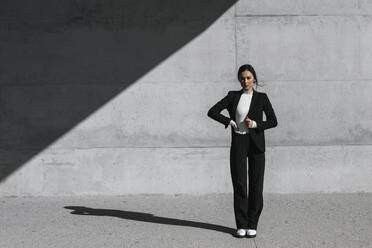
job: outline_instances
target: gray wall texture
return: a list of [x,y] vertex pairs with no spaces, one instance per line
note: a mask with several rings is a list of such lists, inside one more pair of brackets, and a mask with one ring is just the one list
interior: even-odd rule
[[0,196],[49,195],[111,195],[149,193],[177,194],[182,193],[195,194],[232,192],[229,165],[230,130],[206,116],[208,109],[231,90],[241,89],[235,75],[240,64],[249,63],[253,65],[263,86],[256,90],[268,93],[278,119],[278,127],[265,131],[267,145],[264,192],[282,193],[325,192],[372,192],[372,114],[370,110],[372,85],[372,0],[330,0],[322,1],[290,0],[282,1],[266,0],[216,1],[210,2],[193,0],[181,1],[58,0],[16,1],[7,0],[0,4]]

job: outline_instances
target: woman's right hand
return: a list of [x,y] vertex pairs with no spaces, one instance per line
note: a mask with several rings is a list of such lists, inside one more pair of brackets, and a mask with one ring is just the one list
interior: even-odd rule
[[239,129],[236,123],[235,123],[232,119],[230,123],[231,125],[234,129],[235,131],[239,131]]

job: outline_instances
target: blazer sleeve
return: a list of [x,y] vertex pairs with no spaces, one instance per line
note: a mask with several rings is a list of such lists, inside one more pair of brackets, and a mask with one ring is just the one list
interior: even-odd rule
[[256,120],[257,126],[257,130],[260,131],[271,128],[276,127],[278,123],[277,120],[276,116],[273,109],[268,97],[266,93],[263,93],[264,99],[264,104],[263,109],[266,116],[266,121],[264,121]]
[[220,112],[224,109],[228,108],[228,106],[232,103],[233,97],[232,93],[230,90],[227,95],[210,108],[207,114],[209,117],[225,125],[225,129],[226,128],[229,126],[231,119],[221,114]]

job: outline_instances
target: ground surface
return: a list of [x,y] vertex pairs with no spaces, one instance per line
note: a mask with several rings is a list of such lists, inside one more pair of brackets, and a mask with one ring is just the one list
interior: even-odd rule
[[187,195],[168,196],[164,195],[141,195],[108,197],[106,196],[76,197],[0,197],[0,248],[33,247],[100,247],[159,247],[163,248],[178,247],[214,247],[281,247],[289,248],[294,247],[339,248],[372,247],[372,194],[361,193],[347,194],[330,194],[264,194],[264,206],[257,232],[257,237],[253,239],[236,239],[231,234],[235,229],[231,194],[221,194],[197,196]]

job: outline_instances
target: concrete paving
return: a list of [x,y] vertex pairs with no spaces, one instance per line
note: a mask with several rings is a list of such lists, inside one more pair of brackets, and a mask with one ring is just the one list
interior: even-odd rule
[[339,248],[372,247],[372,193],[334,193],[332,194],[264,194],[264,207],[257,230],[257,237],[253,239],[238,239],[231,235],[235,227],[231,194],[187,195],[145,195],[66,197],[0,197],[0,248],[33,247],[136,247],[214,247],[284,247],[288,248],[295,247],[335,247]]

